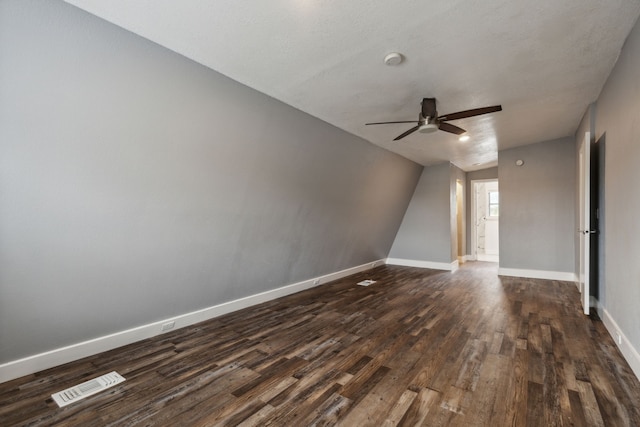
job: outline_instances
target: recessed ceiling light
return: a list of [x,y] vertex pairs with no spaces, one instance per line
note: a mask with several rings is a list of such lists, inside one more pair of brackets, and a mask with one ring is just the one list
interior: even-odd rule
[[398,65],[403,61],[403,57],[400,53],[396,52],[392,52],[385,56],[384,61],[385,64],[389,66],[394,66]]
[[459,141],[464,142],[469,140],[470,138],[470,136],[468,135],[464,135],[460,137],[459,136]]

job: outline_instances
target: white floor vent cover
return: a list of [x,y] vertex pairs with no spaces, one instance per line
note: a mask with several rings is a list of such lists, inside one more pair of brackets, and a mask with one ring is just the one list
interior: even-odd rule
[[360,282],[359,282],[356,284],[363,286],[368,286],[377,282],[373,280],[365,280]]
[[82,383],[57,393],[51,395],[60,408],[104,390],[122,382],[126,379],[114,371],[109,373]]

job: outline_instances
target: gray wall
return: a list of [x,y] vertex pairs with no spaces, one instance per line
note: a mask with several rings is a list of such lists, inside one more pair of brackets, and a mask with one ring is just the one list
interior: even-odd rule
[[389,257],[412,260],[447,263],[451,262],[451,174],[449,162],[434,166],[424,167],[422,174],[391,249]]
[[471,205],[472,207],[471,198],[471,194],[473,190],[470,182],[474,180],[498,179],[498,168],[496,167],[469,172],[466,173],[466,182],[465,197],[466,209],[465,213],[466,219],[466,255],[470,255],[472,251],[471,247],[472,243],[471,234],[473,230],[474,222],[472,218]]
[[[500,190],[500,268],[506,268],[564,272],[575,272],[574,242],[576,225],[575,218],[576,163],[574,139],[570,137],[500,151],[498,171]],[[525,163],[520,167],[515,165],[516,159],[522,159]]]
[[0,1],[0,343],[0,363],[170,317],[386,257],[423,168],[226,78],[206,68],[60,1]]
[[606,137],[606,149],[604,187],[604,205],[606,213],[601,229],[604,240],[604,280],[601,280],[599,298],[600,302],[617,323],[636,350],[640,352],[640,311],[638,307],[640,300],[640,249],[640,222],[639,218],[640,210],[640,122],[640,88],[638,76],[640,76],[640,23],[636,23],[623,48],[617,63],[609,77],[597,101],[595,132],[595,140]]

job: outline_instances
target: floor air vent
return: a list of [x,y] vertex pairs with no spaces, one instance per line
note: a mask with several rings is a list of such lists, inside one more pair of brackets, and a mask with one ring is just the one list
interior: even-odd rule
[[126,379],[114,371],[109,373],[74,386],[60,392],[51,395],[60,408],[104,390],[122,382]]
[[358,285],[363,286],[368,286],[375,283],[375,281],[373,280],[364,280],[362,281],[357,283]]

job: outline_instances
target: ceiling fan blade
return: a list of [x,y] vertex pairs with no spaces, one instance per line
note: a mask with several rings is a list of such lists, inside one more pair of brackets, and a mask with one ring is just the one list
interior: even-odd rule
[[496,106],[486,107],[467,110],[445,115],[439,117],[438,119],[442,121],[456,120],[459,119],[481,115],[495,112],[502,111],[501,104]]
[[462,134],[466,133],[466,130],[446,122],[440,122],[439,126],[439,130],[440,130],[458,135],[462,135]]
[[413,121],[397,121],[381,122],[367,123],[364,125],[374,125],[387,124],[406,123],[416,123],[416,120],[411,120]]
[[403,133],[394,139],[394,141],[400,140],[401,139],[405,137],[418,130],[420,126],[418,125],[414,127]]
[[429,117],[434,118],[437,116],[436,105],[436,99],[434,98],[423,98],[421,105],[422,107],[422,117],[426,118]]

